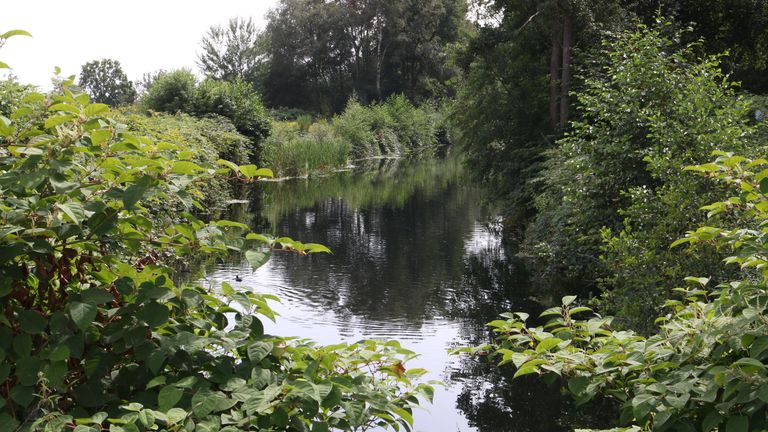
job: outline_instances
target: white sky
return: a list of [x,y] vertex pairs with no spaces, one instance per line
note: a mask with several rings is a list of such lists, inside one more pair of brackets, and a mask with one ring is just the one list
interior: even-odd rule
[[138,80],[143,73],[163,69],[168,70],[187,67],[198,73],[196,62],[201,38],[211,25],[224,23],[233,16],[252,17],[263,29],[265,13],[277,4],[277,0],[218,0],[212,1],[190,0],[133,0],[120,2],[105,0],[4,0],[0,17],[0,34],[12,29],[22,29],[31,33],[33,38],[18,36],[9,39],[0,50],[0,60],[9,64],[22,83],[30,83],[49,89],[55,66],[61,67],[63,76],[78,75],[83,64],[89,61],[105,58],[117,59],[130,80]]

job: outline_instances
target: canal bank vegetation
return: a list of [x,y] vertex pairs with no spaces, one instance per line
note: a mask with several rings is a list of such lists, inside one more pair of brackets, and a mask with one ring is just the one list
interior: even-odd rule
[[[531,319],[526,312],[510,313],[491,323],[495,341],[462,351],[486,355],[521,375],[559,386],[580,404],[608,401],[616,410],[613,425],[630,430],[762,430],[768,428],[768,348],[765,230],[768,207],[767,137],[768,7],[761,1],[568,1],[494,0],[468,3],[462,0],[321,2],[310,0],[280,0],[263,31],[241,17],[204,35],[200,80],[189,70],[152,73],[133,92],[118,62],[107,59],[84,64],[77,88],[71,79],[56,78],[55,89],[47,95],[9,79],[0,85],[0,318],[0,432],[20,429],[93,431],[192,430],[353,430],[381,426],[409,429],[417,397],[431,399],[432,387],[413,382],[423,371],[404,366],[414,354],[389,341],[325,346],[264,334],[260,319],[273,317],[267,297],[240,291],[223,282],[213,294],[194,284],[176,284],[169,258],[240,253],[256,267],[275,250],[302,255],[327,251],[323,246],[257,234],[243,224],[214,217],[240,184],[252,184],[272,175],[299,176],[342,168],[361,159],[442,154],[455,138],[466,165],[505,212],[506,232],[532,267],[543,299],[570,290],[558,305]],[[395,173],[402,185],[381,185],[378,171],[351,188],[330,181],[317,188],[298,186],[285,198],[280,184],[266,201],[270,222],[319,196],[340,196],[360,204],[379,200],[396,207],[415,192],[452,176],[452,166],[434,165]]]
[[[255,268],[264,263],[272,250],[302,254],[328,251],[323,246],[259,235],[242,224],[225,220],[203,221],[192,214],[202,207],[196,187],[218,176],[251,183],[271,174],[269,170],[222,160],[213,163],[192,146],[177,141],[195,140],[194,134],[168,125],[180,119],[195,129],[199,126],[187,117],[125,118],[134,128],[115,120],[107,104],[95,103],[69,79],[60,79],[54,92],[45,95],[28,88],[0,114],[0,303],[0,431],[126,431],[357,430],[380,426],[410,428],[414,404],[431,399],[432,387],[414,382],[424,371],[405,366],[414,355],[395,342],[369,341],[323,347],[309,341],[264,334],[262,319],[275,319],[268,302],[275,299],[221,283],[213,293],[195,284],[176,284],[168,258],[242,253]],[[0,46],[10,37],[28,34],[18,30],[0,34]],[[160,141],[143,134],[145,130],[166,138]]]
[[330,121],[323,119],[314,122],[310,115],[300,115],[293,121],[273,121],[272,134],[264,143],[263,154],[264,163],[272,168],[279,177],[305,176],[314,173],[343,168],[358,160],[380,157],[399,157],[418,158],[435,157],[439,153],[444,153],[451,144],[445,114],[429,103],[418,107],[401,95],[395,95],[382,102],[363,105],[353,97],[343,112],[333,117]]
[[[511,206],[509,217],[519,226],[518,248],[531,262],[547,293],[574,290],[583,300],[572,294],[537,318],[523,312],[506,314],[490,323],[496,342],[462,350],[493,355],[502,366],[514,368],[515,376],[536,376],[560,386],[580,404],[608,400],[614,404],[617,430],[705,430],[736,431],[765,430],[768,416],[766,298],[765,248],[766,200],[766,124],[764,120],[765,54],[757,42],[768,40],[764,27],[751,20],[752,38],[744,41],[729,33],[735,16],[721,15],[714,30],[708,13],[684,2],[670,7],[672,19],[659,18],[658,12],[644,17],[642,8],[625,7],[619,2],[601,2],[592,6],[550,1],[546,8],[524,10],[526,2],[494,2],[507,25],[484,28],[467,50],[462,95],[472,108],[454,114],[464,128],[458,140],[485,181]],[[547,39],[536,38],[535,33],[553,34],[551,49],[559,55],[578,37],[584,50],[544,59],[537,49],[545,49]],[[595,21],[575,21],[589,12],[604,28],[613,30],[592,41]],[[516,52],[503,67],[488,61],[488,52]],[[721,54],[723,46],[699,37],[704,29],[717,41],[730,40],[731,56]],[[676,20],[678,14],[698,20],[692,30]],[[512,119],[510,128],[494,128],[500,115]],[[768,12],[763,6],[748,13],[765,18]],[[571,77],[566,61],[578,66],[579,73]],[[487,96],[495,92],[505,95],[490,103]],[[541,13],[538,25],[524,21]],[[734,75],[743,79],[743,86],[733,83]],[[505,9],[512,4],[523,6],[520,10]],[[519,31],[527,26],[530,39]]]

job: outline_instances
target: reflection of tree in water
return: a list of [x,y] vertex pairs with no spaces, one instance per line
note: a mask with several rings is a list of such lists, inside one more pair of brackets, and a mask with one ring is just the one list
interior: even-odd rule
[[[529,431],[533,432],[570,431],[576,426],[606,426],[605,419],[615,418],[612,414],[616,408],[607,406],[596,409],[597,403],[577,409],[569,398],[562,394],[558,383],[546,384],[544,380],[533,377],[512,378],[514,367],[496,367],[493,360],[486,357],[465,357],[447,372],[447,381],[461,385],[462,389],[457,401],[457,408],[465,414],[471,425],[483,432]],[[541,303],[551,303],[534,297],[530,287],[524,262],[514,256],[510,256],[499,246],[474,251],[465,261],[464,274],[455,290],[455,296],[451,306],[451,315],[468,323],[462,330],[462,339],[474,344],[487,342],[491,335],[486,324],[504,312],[513,311],[524,311],[529,313],[533,320],[544,308]]]
[[[303,241],[326,244],[334,251],[333,255],[302,257],[286,254],[273,257],[274,268],[291,288],[280,296],[295,298],[322,311],[332,311],[339,331],[353,333],[357,325],[380,326],[386,331],[417,329],[434,318],[448,318],[465,324],[459,339],[475,344],[487,341],[489,336],[486,324],[505,311],[526,311],[535,317],[551,300],[532,291],[523,263],[506,252],[498,241],[485,241],[477,230],[477,221],[484,214],[478,207],[477,193],[458,180],[456,167],[430,163],[411,166],[386,166],[382,172],[347,173],[325,179],[270,185],[262,195],[263,214],[275,231]],[[551,431],[572,430],[571,424],[588,425],[594,423],[573,407],[556,386],[548,386],[535,379],[512,380],[513,368],[496,368],[485,359],[463,358],[446,375],[446,380],[462,388],[456,407],[482,432],[509,431]]]
[[427,193],[418,189],[401,207],[353,208],[343,200],[333,199],[325,200],[308,209],[298,210],[286,216],[278,226],[278,230],[307,242],[311,241],[325,244],[333,250],[334,255],[315,257],[308,262],[305,257],[286,256],[278,259],[284,260],[286,270],[284,276],[292,286],[307,289],[301,294],[325,308],[333,310],[341,317],[354,316],[372,320],[403,319],[410,323],[418,323],[442,313],[448,293],[443,282],[459,278],[463,262],[465,238],[470,234],[479,211],[467,202],[469,191],[454,184],[440,191]]

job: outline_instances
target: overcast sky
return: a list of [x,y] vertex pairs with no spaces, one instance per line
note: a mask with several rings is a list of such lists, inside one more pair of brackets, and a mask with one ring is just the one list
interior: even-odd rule
[[61,67],[63,76],[79,75],[81,65],[89,61],[104,58],[119,60],[129,79],[136,81],[143,73],[163,69],[190,68],[197,72],[196,61],[201,38],[211,25],[224,23],[233,16],[252,17],[263,29],[265,13],[276,4],[278,0],[219,0],[211,1],[189,0],[134,0],[117,2],[108,0],[4,0],[0,17],[0,33],[13,29],[22,29],[31,33],[34,38],[12,37],[0,51],[0,60],[10,65],[20,81],[48,88],[56,66]]

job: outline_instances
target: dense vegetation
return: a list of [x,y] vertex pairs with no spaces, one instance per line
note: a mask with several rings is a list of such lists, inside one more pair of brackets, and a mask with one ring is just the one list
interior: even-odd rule
[[364,106],[352,98],[343,112],[328,121],[322,119],[314,123],[310,115],[299,115],[295,121],[277,121],[273,123],[272,134],[264,143],[263,156],[264,163],[273,168],[277,176],[290,176],[307,175],[313,172],[345,167],[352,161],[368,158],[383,157],[433,157],[444,151],[451,143],[444,114],[428,103],[417,108],[402,95],[395,95],[382,102]]
[[[713,150],[735,151],[752,156],[765,137],[765,123],[754,120],[762,99],[744,90],[761,91],[765,67],[765,51],[758,48],[767,35],[759,24],[768,18],[765,2],[715,2],[710,10],[687,2],[664,3],[607,1],[595,2],[531,2],[514,0],[488,2],[484,11],[497,25],[481,25],[466,47],[458,51],[457,60],[463,72],[453,119],[457,126],[456,138],[474,171],[506,209],[507,234],[533,262],[539,286],[547,290],[556,285],[590,296],[602,290],[601,310],[618,314],[625,325],[647,332],[669,291],[684,277],[706,270],[719,281],[733,273],[715,265],[723,256],[713,248],[682,252],[669,250],[667,245],[704,220],[695,209],[723,196],[722,188],[681,173],[684,166],[704,162]],[[716,11],[729,7],[738,9],[755,6],[749,19]],[[755,38],[742,38],[734,28],[745,24]],[[718,51],[726,40],[735,53],[728,55]],[[743,87],[733,81],[733,76],[744,79]],[[669,14],[669,18],[658,19],[659,10]],[[704,34],[718,42],[699,38]]]
[[[768,2],[761,0],[672,1],[664,0],[444,0],[346,1],[280,0],[260,30],[251,19],[236,18],[203,34],[199,65],[205,77],[200,81],[191,70],[155,71],[134,87],[114,59],[85,63],[78,80],[57,78],[55,90],[46,95],[11,78],[0,83],[0,432],[22,429],[127,430],[353,430],[378,425],[409,428],[417,394],[430,398],[431,387],[410,382],[423,371],[404,368],[413,354],[392,341],[326,347],[264,334],[259,316],[272,318],[266,297],[237,291],[224,282],[211,293],[193,284],[176,284],[170,259],[240,254],[257,267],[275,250],[302,255],[328,251],[323,246],[253,233],[243,224],[215,217],[248,184],[273,176],[292,177],[343,169],[364,159],[442,156],[454,141],[466,165],[504,214],[505,234],[535,275],[539,299],[570,294],[536,320],[518,312],[493,322],[494,342],[461,351],[485,354],[515,367],[515,376],[536,375],[560,386],[580,404],[598,400],[616,408],[615,425],[633,430],[768,430],[768,345],[765,244],[768,215],[768,121]],[[374,179],[346,191],[330,182],[319,193],[346,195],[351,200],[400,200]],[[456,173],[453,161],[443,173],[406,171],[403,190]],[[264,197],[272,224],[303,198]],[[0,34],[1,43],[23,31]]]
[[[570,289],[594,297],[589,303],[599,314],[569,296],[534,320],[525,313],[508,314],[490,324],[496,334],[495,343],[464,350],[498,356],[501,364],[513,363],[516,376],[538,375],[550,383],[557,383],[579,403],[609,399],[617,405],[615,425],[637,430],[764,430],[766,417],[764,327],[765,278],[763,258],[766,190],[764,177],[766,125],[762,114],[763,98],[746,91],[764,92],[765,50],[757,48],[767,37],[761,23],[768,15],[764,2],[713,2],[711,9],[683,2],[661,6],[670,18],[658,18],[658,9],[640,3],[596,2],[492,2],[487,10],[501,20],[500,25],[483,27],[459,57],[464,74],[459,93],[473,108],[456,110],[454,117],[461,128],[458,138],[481,176],[507,205],[520,250],[533,261],[534,270],[547,294]],[[730,8],[753,6],[749,19],[715,11]],[[747,40],[735,35],[735,23],[749,27]],[[726,39],[734,54],[720,54]],[[503,94],[499,102],[487,102],[493,93]],[[516,53],[499,61],[498,53]],[[579,51],[566,52],[566,46],[579,46]],[[733,83],[733,76],[743,79],[743,86]],[[548,40],[550,59],[543,57]],[[681,289],[685,279],[694,286]],[[579,73],[567,71],[569,62]],[[705,172],[704,178],[689,171]]]
[[575,305],[576,296],[564,296],[561,306],[546,310],[541,315],[546,324],[534,327],[527,324],[529,317],[526,313],[505,314],[504,318],[490,323],[498,337],[498,344],[480,346],[467,351],[490,351],[501,357],[501,364],[513,363],[517,369],[515,377],[538,373],[551,380],[564,379],[566,389],[580,403],[585,403],[600,395],[614,400],[621,409],[617,424],[632,427],[625,430],[726,431],[765,430],[768,417],[768,371],[765,364],[768,357],[768,331],[765,320],[768,282],[765,266],[765,240],[768,203],[768,162],[764,159],[751,160],[731,153],[717,152],[717,161],[687,168],[723,182],[730,187],[731,196],[707,206],[711,218],[730,212],[742,223],[735,226],[704,226],[692,231],[672,245],[716,245],[730,254],[725,261],[742,269],[740,278],[712,286],[710,277],[687,277],[688,287],[675,289],[678,295],[664,304],[671,313],[656,319],[661,329],[650,337],[616,328],[613,318],[596,315],[587,307]]
[[[264,263],[272,251],[303,254],[328,251],[326,247],[252,233],[246,225],[226,220],[205,220],[200,187],[218,176],[249,183],[272,175],[269,170],[218,159],[213,165],[193,147],[144,136],[143,131],[175,135],[165,120],[134,119],[134,130],[112,119],[108,105],[92,102],[70,79],[63,80],[51,95],[28,91],[0,121],[0,293],[3,308],[0,323],[0,431],[30,430],[125,431],[164,430],[352,430],[378,425],[409,425],[417,394],[431,398],[431,387],[410,382],[424,371],[406,368],[405,362],[414,355],[395,342],[371,341],[322,347],[301,339],[289,339],[264,334],[261,318],[275,318],[267,302],[273,298],[235,289],[224,282],[213,293],[193,284],[176,285],[168,259],[241,252],[255,268]],[[0,41],[25,32],[13,31],[0,35]]]

